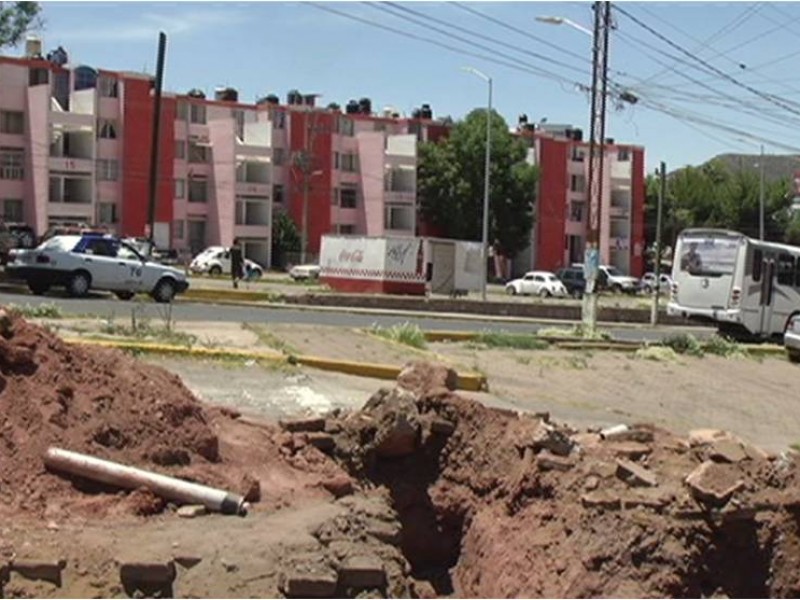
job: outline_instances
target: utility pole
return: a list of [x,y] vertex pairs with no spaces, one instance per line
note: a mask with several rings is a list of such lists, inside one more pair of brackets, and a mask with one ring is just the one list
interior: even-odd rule
[[309,194],[311,186],[311,179],[314,174],[313,150],[316,130],[316,112],[313,112],[313,119],[309,119],[314,108],[310,108],[303,113],[303,149],[295,154],[293,161],[295,168],[299,170],[302,177],[302,198],[301,221],[301,253],[300,262],[304,265],[307,261],[309,208]]
[[160,32],[158,50],[154,94],[154,109],[152,125],[151,160],[150,162],[148,216],[150,249],[151,253],[154,243],[154,231],[158,181],[158,164],[160,140],[161,103],[162,99],[163,75],[166,47],[166,36],[164,32]]
[[591,100],[588,187],[590,193],[587,244],[585,251],[584,267],[586,286],[582,307],[582,323],[589,333],[595,332],[597,320],[597,296],[596,283],[600,258],[600,232],[604,161],[609,32],[611,20],[611,6],[609,1],[598,1],[593,4],[594,13],[592,77]]
[[762,242],[765,238],[765,181],[764,148],[763,143],[760,147],[760,174],[759,197],[759,238]]
[[651,315],[651,325],[656,325],[658,320],[658,308],[660,292],[660,285],[662,246],[661,230],[662,224],[662,209],[666,188],[666,167],[665,162],[661,161],[659,171],[659,189],[657,209],[656,236],[655,250],[656,250],[655,266],[654,270],[655,278],[655,287]]

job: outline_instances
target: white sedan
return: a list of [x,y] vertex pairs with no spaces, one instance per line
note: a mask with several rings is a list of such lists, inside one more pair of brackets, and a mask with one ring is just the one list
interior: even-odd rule
[[321,269],[318,265],[312,265],[294,265],[289,271],[289,275],[296,281],[318,279],[320,275]]
[[566,297],[568,293],[564,285],[553,273],[544,271],[534,271],[526,273],[522,278],[513,280],[507,283],[505,288],[507,294],[514,295],[536,295],[542,297]]
[[[231,261],[230,248],[221,246],[213,246],[206,249],[195,257],[190,264],[190,269],[193,273],[200,274],[206,274],[214,276],[225,275],[231,275]],[[244,264],[245,274],[247,279],[258,279],[262,277],[263,273],[262,267],[257,263],[244,257]]]
[[26,281],[30,290],[36,294],[44,294],[52,287],[64,287],[72,297],[84,297],[90,289],[111,291],[124,300],[130,299],[137,293],[148,293],[157,302],[166,303],[171,302],[175,295],[186,291],[189,285],[184,273],[177,269],[149,261],[129,245],[112,236],[94,234],[54,236],[35,249],[11,251],[11,260],[5,269],[9,277]]

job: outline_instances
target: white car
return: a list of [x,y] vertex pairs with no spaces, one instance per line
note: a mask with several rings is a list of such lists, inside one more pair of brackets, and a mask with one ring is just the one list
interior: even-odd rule
[[555,296],[556,297],[566,297],[568,294],[564,285],[553,273],[544,271],[534,271],[526,273],[522,278],[513,280],[507,283],[505,288],[507,294],[514,295],[535,295],[543,297]]
[[61,235],[53,237],[34,249],[13,250],[6,271],[10,278],[24,280],[33,294],[44,294],[52,287],[64,287],[72,297],[84,297],[91,289],[110,291],[123,300],[131,299],[136,293],[148,293],[158,302],[166,303],[171,302],[176,294],[187,291],[189,284],[184,273],[177,269],[149,261],[138,253],[133,247],[112,236],[95,234],[80,235]]
[[636,293],[639,283],[638,279],[624,274],[617,267],[608,265],[600,265],[598,272],[598,280],[602,288],[608,289],[614,292]]
[[[656,278],[654,273],[648,271],[642,278],[639,285],[642,292],[646,294],[650,294],[655,290],[656,286],[655,282]],[[662,273],[659,277],[659,289],[662,294],[669,294],[672,286],[672,278],[667,274]]]
[[312,279],[318,279],[320,275],[321,269],[318,265],[294,265],[289,271],[289,275],[296,281]]
[[[230,248],[222,246],[213,246],[206,249],[195,257],[190,264],[190,269],[193,273],[200,274],[207,274],[215,276],[231,274],[231,267]],[[249,259],[245,258],[244,263],[245,274],[248,279],[257,279],[263,276],[263,268],[257,263]]]
[[796,363],[800,363],[800,315],[793,315],[788,322],[784,334],[783,343],[790,361]]

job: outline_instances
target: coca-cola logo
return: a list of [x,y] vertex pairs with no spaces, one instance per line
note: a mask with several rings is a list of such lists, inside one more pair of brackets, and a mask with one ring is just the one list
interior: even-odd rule
[[339,255],[339,262],[356,263],[363,263],[363,251],[359,250],[351,251],[343,248]]

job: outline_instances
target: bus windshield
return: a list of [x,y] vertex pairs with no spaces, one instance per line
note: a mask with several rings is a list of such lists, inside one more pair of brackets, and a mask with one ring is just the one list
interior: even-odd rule
[[734,269],[740,239],[732,238],[688,236],[681,238],[680,270],[694,276],[708,276],[731,275]]

